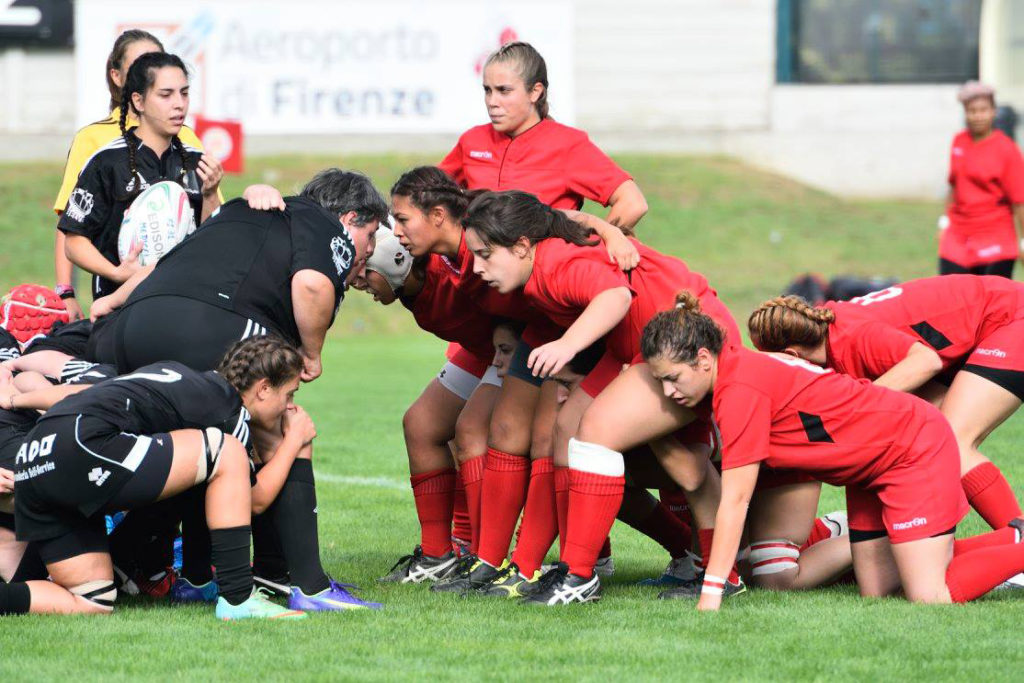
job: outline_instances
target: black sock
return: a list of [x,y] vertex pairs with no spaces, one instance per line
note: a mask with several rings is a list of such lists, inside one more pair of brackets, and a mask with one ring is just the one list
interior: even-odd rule
[[11,579],[11,583],[22,582],[32,580],[46,580],[49,573],[38,552],[38,545],[34,542],[30,542],[27,546],[25,551]]
[[212,560],[211,545],[211,533],[207,526],[205,512],[205,504],[206,484],[191,488],[181,496],[182,542],[182,576],[194,585],[201,585],[211,581],[213,577],[211,569]]
[[279,579],[287,584],[288,566],[277,530],[270,514],[261,514],[252,516],[253,544],[253,569],[254,575],[264,577],[272,580]]
[[273,520],[278,533],[293,585],[298,586],[307,596],[329,588],[329,580],[320,562],[317,521],[317,506],[312,461],[307,459],[297,459],[293,464],[282,490],[268,512]]
[[250,549],[251,529],[249,525],[235,527],[209,530],[209,534],[211,541],[213,560],[217,573],[219,595],[232,605],[240,604],[249,598],[253,589],[252,573],[250,563]]
[[25,614],[29,612],[31,605],[31,594],[27,583],[12,583],[8,584],[0,581],[0,616],[8,615]]

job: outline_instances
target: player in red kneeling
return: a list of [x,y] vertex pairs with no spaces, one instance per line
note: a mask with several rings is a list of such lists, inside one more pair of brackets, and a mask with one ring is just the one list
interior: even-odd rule
[[1024,285],[996,276],[951,275],[911,281],[846,302],[830,302],[816,309],[797,297],[781,297],[768,301],[750,315],[749,325],[752,342],[761,350],[786,352],[814,363],[900,391],[913,391],[936,402],[954,430],[960,450],[962,485],[971,505],[995,529],[1023,516],[1018,501],[999,468],[977,450],[986,437],[1020,407],[1024,396]]
[[736,557],[750,501],[762,465],[806,472],[825,482],[846,487],[854,567],[862,596],[890,595],[901,589],[910,601],[928,603],[964,602],[978,597],[1024,569],[1020,524],[954,543],[955,527],[969,508],[959,483],[959,461],[955,437],[945,419],[932,405],[913,397],[841,375],[786,355],[758,353],[724,343],[722,331],[713,319],[700,311],[700,302],[689,292],[681,292],[675,309],[660,313],[647,325],[643,337],[643,355],[666,395],[683,406],[695,406],[710,395],[723,443],[722,497],[716,520],[716,535],[697,608],[716,611],[731,587],[726,577]]

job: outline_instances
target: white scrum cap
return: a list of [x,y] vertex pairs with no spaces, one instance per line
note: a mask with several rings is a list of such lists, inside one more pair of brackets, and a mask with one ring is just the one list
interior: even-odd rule
[[400,243],[393,233],[391,229],[382,226],[375,232],[376,244],[373,254],[366,263],[367,270],[371,270],[383,276],[393,290],[397,291],[404,283],[412,267],[412,256]]

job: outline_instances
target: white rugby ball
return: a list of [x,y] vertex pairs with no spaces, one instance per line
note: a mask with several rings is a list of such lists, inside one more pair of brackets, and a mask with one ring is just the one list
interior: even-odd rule
[[118,238],[118,252],[120,260],[124,261],[137,245],[142,245],[138,263],[144,266],[154,264],[188,235],[196,230],[195,217],[187,193],[179,184],[169,181],[163,181],[153,185],[141,193],[125,212]]

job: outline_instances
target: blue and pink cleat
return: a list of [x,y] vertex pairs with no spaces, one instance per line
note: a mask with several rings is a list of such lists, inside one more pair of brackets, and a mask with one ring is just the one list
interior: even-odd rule
[[383,604],[361,600],[347,589],[356,587],[350,584],[342,584],[330,579],[329,587],[320,592],[313,595],[307,595],[297,586],[292,587],[288,605],[290,609],[310,612],[315,611],[337,611],[353,609],[381,609]]

